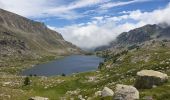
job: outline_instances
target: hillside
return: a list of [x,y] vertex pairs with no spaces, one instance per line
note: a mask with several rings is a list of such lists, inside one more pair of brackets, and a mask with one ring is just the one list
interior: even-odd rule
[[79,48],[72,44],[64,40],[62,36],[58,33],[48,28],[42,23],[31,20],[18,15],[4,10],[0,9],[0,57],[0,67],[13,66],[15,66],[15,64],[11,62],[20,62],[44,58],[45,57],[54,56],[54,57],[80,53],[81,51]]

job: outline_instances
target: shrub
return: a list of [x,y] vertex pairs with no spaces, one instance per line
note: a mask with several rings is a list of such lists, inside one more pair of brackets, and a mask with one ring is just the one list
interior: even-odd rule
[[24,84],[25,86],[30,85],[30,81],[29,77],[26,77],[24,80]]
[[98,69],[102,69],[102,68],[104,64],[103,62],[100,62],[98,68]]
[[32,77],[34,75],[30,74],[29,76]]
[[61,76],[66,76],[63,72]]
[[168,42],[168,40],[166,39],[161,40],[164,42]]

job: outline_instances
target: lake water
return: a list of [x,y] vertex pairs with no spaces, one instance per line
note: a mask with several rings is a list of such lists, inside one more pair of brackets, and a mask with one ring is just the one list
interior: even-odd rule
[[32,74],[33,75],[35,74],[39,76],[46,76],[61,75],[63,73],[67,75],[74,73],[80,72],[84,72],[96,70],[98,67],[99,63],[103,61],[103,59],[99,57],[93,56],[76,55],[72,55],[72,56],[65,57],[61,59],[55,60],[57,61],[53,61],[43,64],[37,65],[34,67],[30,69],[28,69],[22,72],[22,75],[28,75]]

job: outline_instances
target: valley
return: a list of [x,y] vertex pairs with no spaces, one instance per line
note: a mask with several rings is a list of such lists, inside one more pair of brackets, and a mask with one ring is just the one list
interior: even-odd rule
[[[155,42],[151,41],[145,43],[141,48],[137,49],[135,48],[123,53],[121,52],[116,55],[112,53],[110,55],[109,51],[105,51],[108,53],[103,52],[99,54],[102,55],[106,58],[104,64],[101,64],[101,68],[97,71],[74,74],[67,76],[55,76],[47,77],[33,76],[29,76],[30,81],[31,79],[31,84],[23,87],[24,77],[20,76],[10,75],[1,75],[1,90],[4,94],[1,98],[9,100],[14,97],[17,100],[21,100],[36,96],[46,97],[52,100],[61,100],[73,98],[79,100],[80,97],[91,100],[98,100],[102,99],[107,100],[111,100],[112,96],[104,97],[96,94],[97,91],[102,91],[104,87],[108,87],[113,90],[115,90],[116,83],[117,84],[134,85],[135,81],[137,77],[137,72],[145,69],[158,71],[170,75],[170,69],[169,65],[170,61],[170,48],[169,46],[170,42],[157,41]],[[151,89],[139,89],[140,97],[142,99],[149,97],[158,100],[168,100],[170,91],[169,87],[170,83],[168,82],[162,85],[155,87]],[[161,46],[163,42],[166,46]]]
[[170,98],[170,46],[170,27],[167,23],[153,24],[148,24],[141,27],[130,30],[130,31],[121,33],[107,45],[100,46],[94,49],[96,51],[85,51],[73,44],[65,40],[60,33],[50,29],[43,23],[31,20],[11,12],[1,9],[0,10],[0,100],[169,100]]

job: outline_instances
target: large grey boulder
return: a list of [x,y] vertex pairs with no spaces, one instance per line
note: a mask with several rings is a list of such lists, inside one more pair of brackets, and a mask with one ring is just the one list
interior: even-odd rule
[[48,98],[37,96],[33,97],[32,97],[29,99],[27,100],[50,100]]
[[106,87],[105,86],[101,93],[102,97],[113,96],[114,94],[114,93],[110,88]]
[[139,99],[139,93],[137,89],[135,87],[128,85],[117,84],[116,86],[114,100],[134,100]]
[[168,81],[168,77],[167,74],[162,73],[157,71],[151,70],[144,70],[137,72],[137,78],[135,83],[135,87],[139,89],[149,89],[155,86],[161,85],[166,82]]

